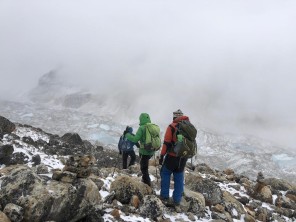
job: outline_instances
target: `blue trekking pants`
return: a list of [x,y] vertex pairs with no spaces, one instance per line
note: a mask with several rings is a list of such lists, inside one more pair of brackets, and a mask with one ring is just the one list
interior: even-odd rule
[[182,198],[182,194],[184,190],[184,171],[180,172],[175,172],[171,171],[164,166],[166,165],[163,165],[161,169],[160,176],[161,174],[161,189],[160,196],[163,198],[169,198],[169,194],[170,182],[171,174],[173,174],[174,184],[173,199],[176,204],[178,204],[180,203]]

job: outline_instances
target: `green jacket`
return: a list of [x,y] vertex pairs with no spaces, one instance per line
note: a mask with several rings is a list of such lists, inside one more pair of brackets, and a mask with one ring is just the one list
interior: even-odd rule
[[154,152],[156,151],[149,151],[145,149],[144,148],[144,144],[146,136],[146,130],[145,126],[147,123],[151,123],[150,117],[149,114],[145,113],[141,113],[140,117],[139,118],[140,122],[140,126],[137,131],[135,135],[134,136],[130,134],[131,133],[126,134],[126,138],[131,141],[135,143],[140,142],[140,144],[139,153],[143,155],[154,155]]

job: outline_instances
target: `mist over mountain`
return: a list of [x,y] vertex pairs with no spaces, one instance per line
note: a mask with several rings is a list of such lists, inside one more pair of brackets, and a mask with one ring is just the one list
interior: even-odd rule
[[[23,100],[22,95],[38,85],[39,77],[51,70],[57,71],[59,76],[58,82],[52,82],[51,91],[46,93],[47,98],[40,96],[47,88],[40,83],[35,92],[41,100],[49,100],[52,95],[56,103],[65,105],[75,97],[71,89],[61,92],[60,82],[79,87],[86,94],[80,95],[79,104],[74,104],[77,108],[90,99],[116,113],[119,120],[125,119],[128,125],[131,120],[135,123],[141,112],[148,112],[156,123],[167,124],[171,121],[171,112],[180,108],[198,125],[223,133],[246,134],[259,137],[290,149],[295,149],[296,106],[293,102],[296,91],[295,86],[296,32],[294,27],[296,3],[290,0],[280,4],[276,1],[220,2],[215,0],[214,3],[189,1],[187,5],[176,1],[165,2],[133,1],[128,4],[118,1],[90,1],[83,3],[68,1],[57,1],[43,2],[31,0],[22,3],[3,0],[0,4],[0,26],[2,30],[0,38],[0,69],[1,85],[0,98],[7,100]],[[56,98],[58,93],[72,95],[60,102]]]
[[202,2],[190,1],[185,4],[178,1],[132,1],[128,3],[119,1],[101,1],[75,2],[67,0],[61,2],[56,0],[45,2],[33,0],[18,2],[3,0],[0,4],[0,81],[0,114],[12,120],[32,125],[53,133],[63,134],[70,131],[76,132],[93,142],[97,141],[114,148],[121,133],[126,125],[132,125],[137,130],[139,114],[143,112],[149,113],[153,122],[160,125],[163,133],[166,127],[172,120],[172,112],[180,108],[199,129],[198,140],[200,152],[196,160],[208,163],[217,168],[229,167],[238,168],[239,173],[244,173],[255,176],[257,168],[267,174],[286,178],[295,177],[296,123],[296,105],[293,101],[296,94],[295,82],[296,62],[296,31],[294,27],[296,5],[295,1],[250,1]]
[[[62,135],[69,132],[73,132],[77,133],[94,144],[100,144],[112,149],[117,149],[118,139],[127,125],[132,125],[136,130],[138,127],[138,117],[139,113],[135,113],[142,107],[136,101],[136,97],[132,103],[127,103],[121,104],[124,95],[115,96],[102,93],[97,94],[89,88],[80,88],[69,80],[65,79],[58,70],[52,70],[40,77],[36,86],[20,97],[18,98],[23,102],[0,101],[0,111],[2,115],[14,121],[23,123],[39,127],[51,133]],[[204,127],[192,118],[192,122],[197,125],[198,131],[197,141],[198,147],[198,154],[193,159],[193,163],[205,163],[216,169],[233,168],[239,173],[246,175],[254,179],[259,171],[263,171],[265,175],[285,179],[295,183],[296,173],[296,153],[284,146],[278,146],[270,140],[261,139],[255,135],[246,135],[236,132],[231,134],[222,132],[218,132],[208,127]],[[160,125],[162,138],[168,123],[171,121],[169,116],[168,122],[158,120],[162,116],[163,109],[152,110],[151,107],[147,109],[158,113],[154,114],[150,114],[153,120]]]

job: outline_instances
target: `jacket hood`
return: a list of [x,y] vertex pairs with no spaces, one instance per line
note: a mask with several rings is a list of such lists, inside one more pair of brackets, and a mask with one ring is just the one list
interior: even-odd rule
[[141,113],[140,118],[139,116],[140,124],[138,125],[144,125],[148,123],[152,123],[151,122],[149,114],[145,113]]
[[189,117],[185,116],[181,116],[173,120],[174,123],[178,123],[180,121],[184,120],[188,120],[189,122]]
[[133,132],[133,128],[131,127],[127,127],[126,131],[129,133],[132,133]]

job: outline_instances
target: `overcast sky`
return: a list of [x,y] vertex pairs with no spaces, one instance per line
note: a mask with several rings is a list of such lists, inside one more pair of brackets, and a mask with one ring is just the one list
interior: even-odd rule
[[141,1],[135,0],[117,1],[107,0],[103,1],[53,0],[49,1],[35,0],[18,1],[0,0],[0,75],[1,79],[0,98],[12,98],[16,95],[24,92],[36,85],[40,76],[52,69],[56,69],[71,82],[79,84],[94,91],[133,102],[135,113],[146,112],[150,113],[156,121],[170,122],[171,112],[179,108],[189,115],[193,121],[203,127],[220,131],[256,135],[292,148],[296,148],[296,99],[296,0],[241,1],[237,0],[227,1],[195,1],[157,0]]

